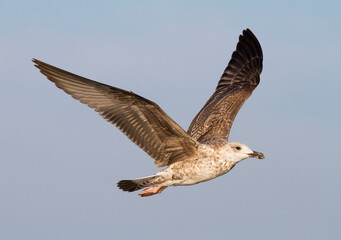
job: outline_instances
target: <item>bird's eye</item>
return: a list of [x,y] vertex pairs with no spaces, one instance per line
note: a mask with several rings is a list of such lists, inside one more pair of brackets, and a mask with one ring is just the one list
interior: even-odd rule
[[240,151],[238,150],[241,150],[241,148],[242,147],[238,146],[237,145],[236,150]]

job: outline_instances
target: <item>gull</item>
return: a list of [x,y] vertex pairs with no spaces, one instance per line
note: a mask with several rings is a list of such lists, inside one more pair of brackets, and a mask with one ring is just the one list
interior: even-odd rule
[[118,181],[117,186],[124,191],[132,192],[137,190],[144,189],[139,195],[143,197],[155,195],[160,193],[169,186],[191,185],[207,181],[227,173],[240,161],[247,158],[265,159],[263,154],[252,150],[245,144],[238,142],[228,142],[229,133],[233,122],[239,110],[260,82],[260,76],[262,69],[263,54],[260,44],[255,36],[250,30],[246,28],[239,37],[239,41],[233,54],[217,85],[216,90],[193,120],[187,132],[183,129],[173,120],[155,103],[132,92],[97,82],[60,69],[36,59],[32,60],[40,71],[43,74],[59,88],[76,99],[94,109],[106,120],[114,125],[120,130],[132,141],[153,158],[156,166],[165,168],[153,175],[141,178]]

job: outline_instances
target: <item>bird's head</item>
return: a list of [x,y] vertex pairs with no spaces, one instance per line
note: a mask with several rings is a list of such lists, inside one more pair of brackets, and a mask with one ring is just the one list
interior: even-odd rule
[[236,161],[240,161],[241,160],[252,157],[253,158],[263,159],[265,158],[263,154],[262,153],[251,150],[248,146],[242,143],[238,142],[228,142],[228,143],[226,146],[228,152],[235,156]]

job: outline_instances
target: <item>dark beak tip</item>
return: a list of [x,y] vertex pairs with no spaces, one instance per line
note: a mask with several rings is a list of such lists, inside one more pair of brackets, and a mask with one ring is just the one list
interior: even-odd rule
[[259,152],[260,153],[256,153],[258,154],[258,159],[265,159],[265,158],[264,154]]
[[252,157],[260,159],[265,159],[265,158],[264,154],[263,154],[259,152],[254,151],[254,152],[250,154],[250,157]]

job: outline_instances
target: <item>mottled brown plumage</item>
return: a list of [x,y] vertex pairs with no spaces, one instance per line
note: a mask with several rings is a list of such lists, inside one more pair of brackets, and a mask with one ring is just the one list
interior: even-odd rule
[[36,67],[50,80],[58,87],[76,99],[97,111],[104,119],[113,124],[154,159],[157,167],[169,166],[155,175],[131,180],[123,180],[118,183],[118,188],[129,192],[151,186],[158,186],[154,188],[149,188],[140,193],[141,196],[148,196],[160,193],[167,187],[171,185],[189,185],[194,184],[212,179],[228,172],[241,160],[250,157],[264,158],[263,154],[253,151],[244,144],[236,142],[227,142],[231,126],[240,108],[259,83],[259,76],[262,70],[262,52],[259,42],[250,30],[246,29],[240,37],[236,50],[222,76],[214,93],[194,119],[186,132],[177,124],[155,103],[131,92],[97,82],[74,74],[55,67],[33,58]]
[[177,124],[155,103],[136,94],[91,80],[82,77],[55,67],[33,58],[33,61],[43,74],[60,88],[74,98],[94,109],[105,119],[109,122],[113,124],[154,159],[157,167],[162,167],[178,161],[184,160],[195,153],[198,146],[197,141],[193,139]]
[[247,28],[239,38],[236,51],[232,55],[232,57],[219,82],[216,90],[201,110],[193,120],[187,132],[201,143],[225,143],[228,139],[229,133],[233,122],[239,110],[247,99],[252,93],[259,83],[260,79],[259,77],[262,70],[262,63],[263,57],[262,50],[258,41],[252,32]]

